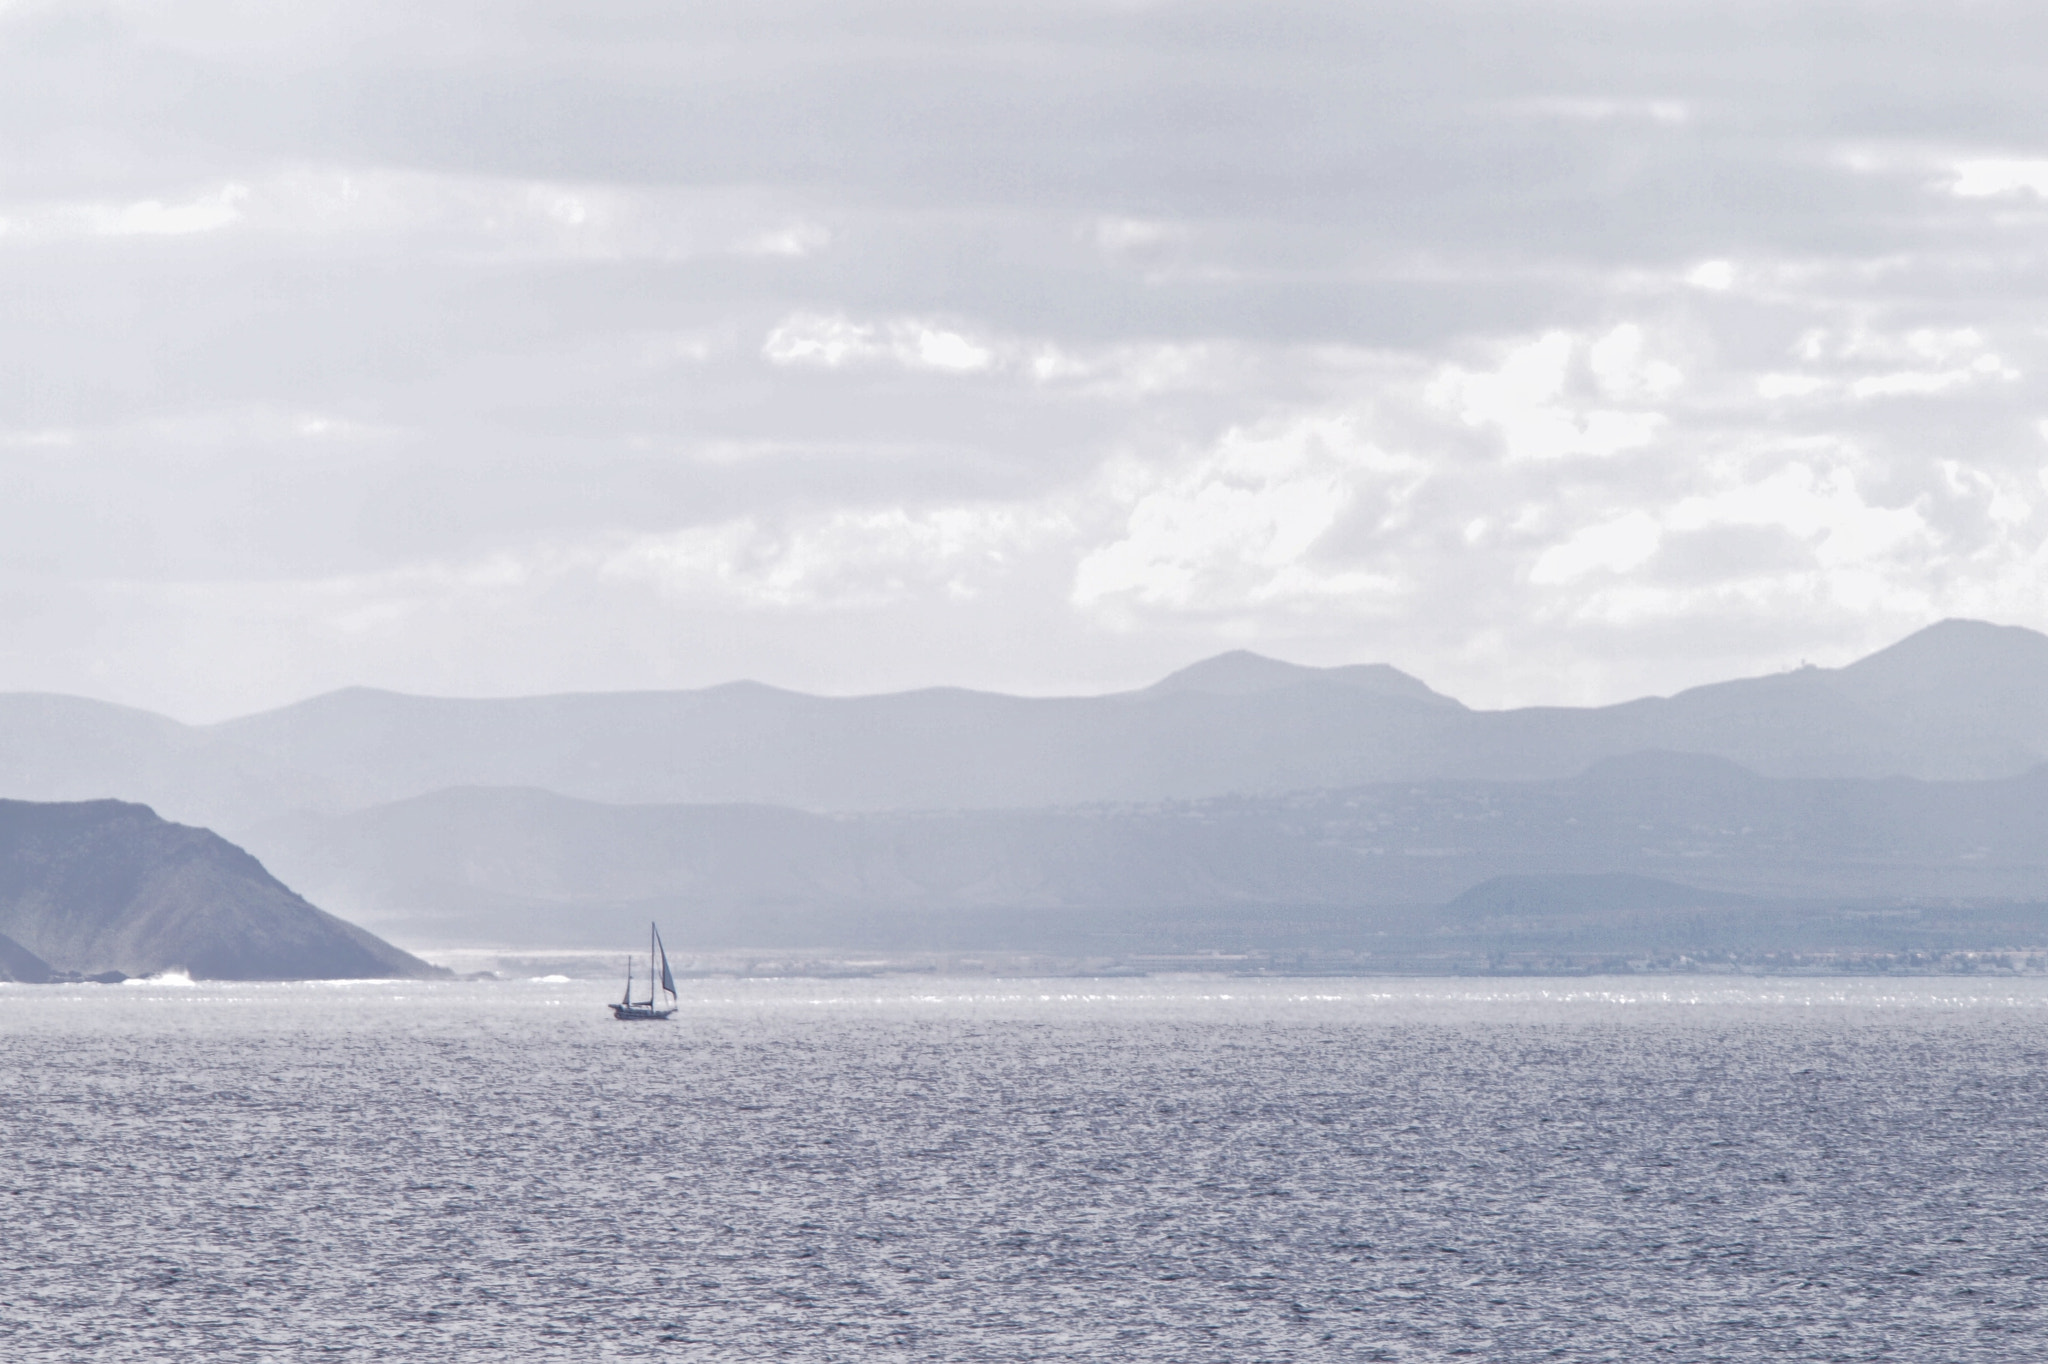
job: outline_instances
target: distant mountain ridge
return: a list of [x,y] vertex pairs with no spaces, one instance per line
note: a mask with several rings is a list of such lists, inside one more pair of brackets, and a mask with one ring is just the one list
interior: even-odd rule
[[355,689],[211,726],[187,726],[142,712],[65,697],[0,695],[0,794],[43,800],[106,797],[145,800],[173,817],[241,835],[282,812],[359,810],[462,786],[532,787],[591,802],[765,804],[822,812],[1025,808],[1268,795],[1396,781],[1547,780],[1571,776],[1602,760],[1649,749],[1722,758],[1769,776],[1988,779],[2019,775],[2048,758],[2048,636],[2016,627],[1948,620],[1842,669],[1810,668],[1603,707],[1474,711],[1384,664],[1312,669],[1237,651],[1194,664],[1141,691],[1094,697],[1024,698],[946,688],[848,699],[810,696],[747,682],[697,690],[456,701]]

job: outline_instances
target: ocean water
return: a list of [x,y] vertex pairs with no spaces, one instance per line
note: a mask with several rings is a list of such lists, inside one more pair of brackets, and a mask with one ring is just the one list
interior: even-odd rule
[[675,1023],[621,1026],[604,1013],[605,984],[570,981],[0,988],[0,1360],[44,1360],[2042,1360],[2048,1353],[2048,984],[2015,980],[1244,981],[1215,979],[1001,981],[929,978],[844,981],[690,981]]

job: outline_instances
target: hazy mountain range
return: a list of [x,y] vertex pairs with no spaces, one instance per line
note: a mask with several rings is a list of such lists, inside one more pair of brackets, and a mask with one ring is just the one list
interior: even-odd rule
[[438,700],[356,688],[213,726],[189,726],[145,712],[64,696],[0,695],[0,788],[17,799],[138,798],[174,818],[239,830],[282,809],[354,809],[460,786],[528,786],[588,800],[634,803],[764,803],[818,811],[1035,807],[1104,801],[1154,801],[1447,778],[1518,780],[1570,776],[1602,758],[1649,750],[1720,756],[1765,775],[1795,777],[1907,776],[1956,781],[2017,775],[2048,758],[2048,636],[2018,628],[1950,620],[1843,669],[1810,668],[1604,707],[1474,711],[1385,665],[1312,669],[1236,652],[1201,662],[1141,691],[1090,698],[1023,698],[949,689],[852,698],[818,698],[747,682],[688,692],[589,694],[498,700]]
[[2048,900],[2048,769],[1987,783],[1931,783],[1905,778],[1766,779],[1720,759],[1646,754],[1603,761],[1581,776],[1537,782],[1445,781],[1370,785],[1273,797],[1036,810],[819,815],[766,806],[610,806],[532,790],[465,788],[342,815],[297,815],[262,827],[256,840],[272,865],[315,897],[406,938],[471,942],[503,935],[601,945],[651,917],[673,926],[678,940],[714,945],[794,945],[827,940],[843,924],[869,937],[902,915],[962,945],[1013,917],[1118,931],[1182,914],[1331,913],[1436,906],[1497,875],[1626,872],[1705,890],[1784,900],[1832,897],[1859,906],[1906,899]]
[[1237,652],[1194,665],[1145,690],[1101,697],[1036,699],[947,690],[826,699],[745,683],[691,692],[448,701],[356,689],[209,727],[63,696],[0,696],[0,794],[41,800],[117,796],[229,834],[312,900],[409,941],[615,942],[650,914],[708,941],[901,936],[905,923],[972,937],[1023,916],[1205,915],[1437,905],[1496,875],[1628,872],[1718,893],[1798,899],[2048,898],[2048,637],[2023,629],[1949,620],[1843,669],[1808,668],[1606,707],[1475,711],[1384,665],[1313,670]]

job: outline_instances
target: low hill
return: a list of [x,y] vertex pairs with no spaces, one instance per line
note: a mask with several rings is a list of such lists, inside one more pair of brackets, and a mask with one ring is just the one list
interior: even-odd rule
[[56,804],[0,801],[0,932],[25,960],[0,953],[0,965],[15,973],[51,972],[148,974],[179,968],[201,979],[305,979],[422,976],[441,972],[353,925],[317,909],[269,874],[255,858],[209,831],[165,822],[146,807],[111,800]]
[[1459,781],[1379,784],[1277,797],[1037,810],[823,816],[765,806],[612,806],[531,790],[463,788],[349,814],[287,816],[255,832],[266,861],[352,917],[421,943],[598,947],[631,939],[637,924],[659,917],[676,941],[708,945],[906,945],[941,931],[950,943],[1013,935],[1021,923],[1069,923],[1085,934],[1117,921],[1182,914],[1244,920],[1315,911],[1451,905],[1446,922],[1535,914],[1733,907],[1730,897],[1854,903],[1908,899],[2048,901],[2048,769],[1993,782],[1768,778],[1719,759],[1652,753],[1605,761],[1572,778],[1525,782]]
[[1475,922],[1523,922],[1562,918],[1608,919],[1628,914],[1666,914],[1677,911],[1751,906],[1756,903],[1752,897],[1698,889],[1662,879],[1627,873],[1567,873],[1546,875],[1511,875],[1494,877],[1459,894],[1446,905],[1447,918]]

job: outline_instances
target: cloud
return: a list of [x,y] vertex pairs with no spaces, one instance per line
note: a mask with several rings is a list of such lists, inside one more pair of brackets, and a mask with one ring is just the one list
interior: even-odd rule
[[841,313],[804,311],[786,316],[766,335],[759,353],[774,366],[829,370],[869,366],[887,366],[947,374],[997,374],[1035,389],[1123,403],[1238,379],[1272,361],[1241,346],[1206,341],[1067,346],[1049,339],[997,336],[914,317],[858,322]]
[[1976,328],[1922,328],[1893,332],[1857,327],[1835,331],[1814,328],[1802,335],[1793,350],[1801,360],[1827,367],[1824,372],[1770,372],[1756,378],[1756,390],[1765,399],[1823,399],[1835,402],[1940,396],[1993,381],[2010,383],[2024,376]]
[[1988,157],[1966,159],[1955,162],[1951,168],[1950,192],[1960,198],[2008,197],[2025,194],[2048,199],[2048,159]]
[[1690,122],[1694,116],[1691,106],[1682,99],[1629,99],[1586,97],[1547,97],[1523,101],[1516,107],[1536,115],[1555,118],[1601,122],[1612,120],[1644,120],[1657,124],[1676,126]]
[[1685,378],[1678,366],[1652,355],[1645,329],[1639,324],[1624,322],[1586,345],[1587,364],[1602,394],[1613,401],[1658,400],[1669,397],[1679,389]]
[[676,597],[726,602],[747,609],[871,609],[936,594],[955,601],[973,599],[1024,555],[1069,530],[1057,512],[984,504],[840,511],[773,525],[752,516],[640,538],[604,556],[598,572],[612,581],[645,581]]
[[961,374],[985,371],[996,365],[997,351],[955,330],[915,319],[898,319],[882,324],[858,324],[839,314],[798,313],[785,319],[768,334],[761,353],[774,364],[819,366],[827,369],[867,362],[887,362],[909,368]]
[[1984,611],[2048,626],[2040,208],[2048,190],[2027,29],[1999,14],[1907,5],[1855,44],[1794,2],[1748,27],[1609,21],[1580,6],[1537,5],[1498,25],[1454,7],[1287,3],[1258,19],[1175,5],[837,9],[765,0],[740,10],[460,5],[149,6],[122,1],[93,11],[15,4],[0,51],[0,292],[1,683],[155,699],[174,677],[195,710],[352,680],[500,691],[569,683],[641,686],[764,672],[796,684],[1137,680],[1209,649],[1243,643],[1326,662],[1387,657],[1481,701],[1593,699],[1872,646],[1940,611]]
[[[1647,355],[1642,328],[1627,323],[1595,339],[1557,330],[1510,349],[1496,369],[1476,371],[1453,365],[1444,367],[1428,388],[1430,402],[1456,414],[1465,425],[1496,430],[1510,460],[1552,461],[1575,457],[1607,458],[1650,446],[1668,419],[1661,411],[1596,405],[1597,399],[1649,401],[1667,396],[1684,381],[1677,367]],[[1595,382],[1589,401],[1573,394],[1575,370],[1583,365]]]
[[1725,292],[1732,288],[1736,279],[1736,271],[1732,262],[1720,259],[1703,261],[1690,269],[1685,276],[1686,282],[1697,288],[1714,292]]
[[[1917,504],[1890,506],[1869,499],[1846,464],[1802,460],[1783,465],[1758,478],[1724,475],[1724,482],[1654,508],[1630,509],[1579,529],[1539,554],[1529,572],[1532,585],[1556,592],[1551,609],[1611,626],[1682,620],[1706,609],[1809,609],[1816,600],[1850,611],[1924,610],[1931,600],[1923,569],[1945,552],[1939,536]],[[1666,548],[1690,543],[1719,544],[1741,550],[1744,556],[1662,565]],[[1748,540],[1727,534],[1736,530],[1773,532],[1774,539]],[[1768,545],[1772,558],[1758,555]]]
[[79,433],[69,429],[42,429],[0,432],[0,447],[26,450],[31,449],[70,448],[78,443]]
[[747,239],[737,248],[741,254],[797,259],[815,254],[830,245],[833,236],[827,228],[811,222],[795,222]]
[[762,354],[772,362],[781,365],[818,365],[833,369],[853,361],[876,359],[889,355],[890,348],[879,340],[875,327],[856,324],[842,316],[804,313],[786,319],[770,332],[762,347]]
[[248,186],[231,182],[212,192],[186,202],[167,204],[154,200],[146,200],[110,209],[90,209],[86,211],[95,231],[106,236],[150,235],[181,235],[213,231],[234,224],[242,217],[240,204],[250,196]]
[[1657,519],[1640,510],[1626,512],[1615,519],[1581,529],[1568,540],[1543,552],[1530,571],[1531,582],[1546,586],[1569,583],[1596,571],[1618,574],[1637,568],[1658,551],[1664,531]]
[[21,200],[0,205],[0,240],[32,241],[213,236],[227,229],[276,249],[402,252],[410,258],[466,262],[629,261],[684,262],[718,252],[795,260],[814,255],[831,244],[830,230],[790,213],[785,196],[754,188],[648,186],[373,165],[301,161],[272,165],[171,198]]
[[1086,226],[1085,235],[1101,252],[1113,255],[1153,251],[1185,241],[1190,234],[1187,224],[1135,218],[1109,216],[1096,219]]
[[1080,608],[1119,620],[1150,611],[1229,617],[1274,608],[1331,605],[1344,612],[1383,610],[1407,591],[1403,577],[1386,563],[1351,562],[1322,553],[1339,523],[1362,513],[1383,523],[1394,519],[1425,473],[1419,461],[1375,447],[1343,416],[1308,417],[1262,430],[1228,432],[1215,447],[1179,468],[1163,472],[1130,462],[1108,471],[1104,496],[1125,508],[1118,537],[1083,556],[1074,573],[1072,599]]
[[1925,539],[1929,527],[1915,506],[1885,506],[1866,498],[1853,471],[1844,465],[1821,466],[1799,460],[1782,466],[1760,479],[1744,479],[1729,486],[1679,499],[1664,517],[1668,529],[1693,530],[1725,525],[1780,527],[1813,545],[1816,562],[1831,568],[1867,567]]
[[0,242],[11,238],[18,242],[73,238],[113,238],[193,236],[212,233],[243,223],[251,189],[246,183],[228,182],[180,200],[84,201],[11,204],[0,218]]

